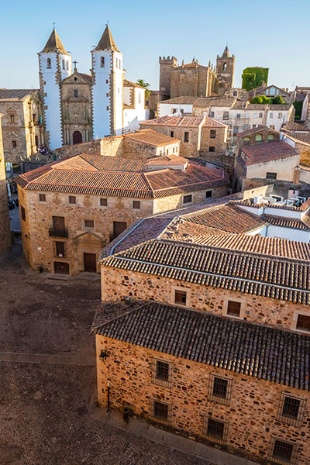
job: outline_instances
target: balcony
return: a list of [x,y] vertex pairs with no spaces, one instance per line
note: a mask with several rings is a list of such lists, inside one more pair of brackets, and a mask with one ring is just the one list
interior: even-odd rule
[[49,229],[49,236],[56,237],[68,238],[68,230],[65,228],[61,229],[57,229],[52,227],[50,228]]

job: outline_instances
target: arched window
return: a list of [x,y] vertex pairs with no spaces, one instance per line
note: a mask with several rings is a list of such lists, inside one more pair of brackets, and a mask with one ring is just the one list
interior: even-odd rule
[[223,70],[224,72],[227,68],[227,63],[223,63]]
[[69,63],[70,62],[66,61],[66,68],[68,71],[69,67]]
[[267,138],[268,141],[273,141],[274,139],[274,135],[273,134],[269,134]]
[[62,69],[65,70],[65,61],[66,60],[62,59]]
[[243,143],[246,144],[250,143],[250,139],[251,141],[250,137],[246,136],[248,137],[244,137],[243,139]]
[[47,58],[47,68],[50,69],[51,69],[51,59],[49,58]]
[[255,142],[261,142],[262,140],[262,135],[261,134],[257,134],[255,137]]
[[100,67],[104,67],[105,65],[105,58],[102,56],[100,59]]

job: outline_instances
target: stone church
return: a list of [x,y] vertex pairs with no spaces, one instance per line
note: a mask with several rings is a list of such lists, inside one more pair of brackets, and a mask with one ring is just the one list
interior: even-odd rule
[[108,135],[119,135],[127,131],[135,130],[139,128],[138,122],[148,118],[148,113],[145,107],[145,89],[136,84],[124,79],[123,56],[116,44],[108,26],[107,25],[97,45],[91,52],[91,75],[78,72],[76,61],[72,62],[72,57],[67,51],[54,28],[44,48],[39,54],[40,89],[43,102],[43,121],[45,129],[45,140],[48,147],[54,149],[64,145],[85,142]]
[[159,91],[163,98],[163,100],[183,96],[206,97],[214,95],[223,95],[225,91],[232,89],[234,77],[235,60],[235,56],[230,54],[228,47],[226,46],[222,55],[217,57],[215,68],[209,61],[208,66],[203,66],[195,59],[190,63],[184,65],[184,60],[180,66],[176,57],[159,57],[160,71],[160,86]]

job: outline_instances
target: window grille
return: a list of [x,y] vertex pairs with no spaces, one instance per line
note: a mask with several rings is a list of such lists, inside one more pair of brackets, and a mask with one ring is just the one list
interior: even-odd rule
[[289,424],[296,426],[301,426],[303,420],[303,416],[306,403],[306,399],[292,396],[282,391],[279,408],[278,415],[278,420],[282,421]]
[[284,465],[290,464],[292,465],[296,464],[297,452],[297,446],[285,441],[279,440],[281,439],[272,438],[269,456],[272,461]]
[[154,400],[153,403],[153,417],[157,420],[165,422],[168,422],[169,420],[169,408],[168,404],[164,403]]
[[225,422],[214,419],[215,418],[206,417],[205,420],[204,431],[204,435],[209,439],[216,442],[225,443],[227,442],[227,423]]
[[214,401],[223,405],[229,405],[231,397],[232,385],[232,380],[228,378],[215,375],[216,374],[211,374],[209,380],[209,388],[208,399]]
[[152,375],[152,382],[155,384],[167,387],[170,387],[171,383],[171,365],[167,362],[161,360],[155,359],[153,360]]

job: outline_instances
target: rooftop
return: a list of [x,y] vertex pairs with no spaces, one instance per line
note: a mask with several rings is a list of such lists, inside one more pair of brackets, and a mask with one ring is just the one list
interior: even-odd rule
[[246,164],[251,165],[261,163],[265,163],[272,160],[275,160],[298,156],[298,152],[286,143],[282,141],[272,141],[274,142],[269,142],[250,145],[246,145],[242,146],[241,151],[247,156]]
[[229,371],[304,390],[310,390],[310,338],[306,336],[237,320],[222,317],[203,312],[152,302],[133,302],[129,305],[123,302],[116,302],[103,304],[103,311],[97,313],[93,322],[92,331],[96,334],[192,361],[224,369]]
[[[161,147],[172,144],[179,144],[179,139],[174,138],[158,132],[152,129],[141,129],[133,133],[130,133],[123,135],[124,139],[130,140],[151,145],[154,146]],[[143,124],[140,123],[143,128]],[[154,121],[153,119],[149,121]]]

